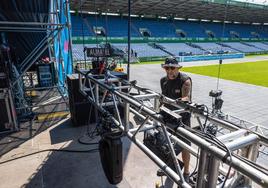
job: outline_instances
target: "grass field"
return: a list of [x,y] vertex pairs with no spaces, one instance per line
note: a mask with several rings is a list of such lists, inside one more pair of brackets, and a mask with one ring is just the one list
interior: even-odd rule
[[[228,80],[236,81],[251,84],[267,87],[268,87],[268,61],[260,61],[256,62],[239,63],[233,64],[225,64],[221,65],[220,78]],[[197,74],[215,77],[218,77],[218,65],[211,65],[207,66],[187,67],[182,68],[182,71]]]
[[162,61],[145,61],[135,64],[132,65],[138,65],[151,64],[162,64],[164,60]]

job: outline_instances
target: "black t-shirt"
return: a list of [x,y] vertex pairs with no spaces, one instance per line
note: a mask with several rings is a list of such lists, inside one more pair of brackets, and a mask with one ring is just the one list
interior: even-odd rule
[[[175,79],[171,80],[166,77],[168,76],[161,78],[160,83],[163,96],[164,95],[169,98],[173,99],[177,99],[182,97],[182,87],[186,80],[187,81],[189,78],[191,81],[191,78],[187,75],[183,73],[179,72],[178,76]],[[182,122],[187,125],[190,126],[190,113],[186,112],[187,113],[183,113],[179,114],[182,116]],[[176,108],[170,105],[164,105],[168,108],[172,110],[175,110]]]
[[171,80],[166,77],[168,76],[161,78],[160,83],[163,96],[164,95],[172,99],[177,99],[182,97],[182,91],[181,93],[182,87],[183,85],[186,80],[190,79],[190,77],[183,73],[179,72],[178,76],[175,79]]

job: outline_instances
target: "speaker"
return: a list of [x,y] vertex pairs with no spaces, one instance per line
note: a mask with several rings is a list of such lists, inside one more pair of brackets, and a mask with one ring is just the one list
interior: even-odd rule
[[72,123],[76,126],[80,126],[87,125],[91,123],[95,123],[95,112],[93,106],[88,102],[84,103],[75,103],[74,105],[70,106],[71,118]]
[[122,132],[115,132],[111,133],[108,133],[102,137],[102,138],[99,142],[99,151],[101,159],[102,166],[105,174],[110,184],[117,184],[121,182],[123,177],[123,172],[122,151],[122,142],[121,140]]
[[68,94],[69,96],[69,103],[72,123],[76,126],[87,125],[90,123],[94,123],[96,121],[95,118],[95,109],[85,97],[80,93],[79,88],[79,83],[78,74],[67,75]]
[[9,80],[6,73],[5,72],[1,72],[2,70],[0,65],[0,88],[8,88],[9,86]]
[[9,89],[1,89],[0,92],[0,132],[12,131],[16,131],[18,128],[17,122],[17,118],[15,108],[12,97],[11,92]]
[[5,89],[3,88],[8,88],[9,86],[9,78],[8,73],[9,71],[7,65],[6,67],[6,62],[4,60],[2,49],[0,49],[0,88]]
[[8,102],[5,98],[0,95],[0,118],[1,116],[0,121],[0,132],[3,131],[11,130],[10,129],[10,111]]

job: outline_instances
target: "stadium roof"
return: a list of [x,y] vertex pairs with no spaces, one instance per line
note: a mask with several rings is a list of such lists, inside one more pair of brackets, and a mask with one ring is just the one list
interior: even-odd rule
[[[227,0],[132,0],[132,14],[139,15],[150,15],[154,16],[156,15],[160,16],[185,18],[198,19],[226,21],[238,22],[261,23],[268,23],[268,7],[265,0],[262,5],[258,3],[261,2],[256,0],[256,4],[249,3],[248,1],[246,2]],[[71,9],[79,11],[100,12],[104,12],[124,14],[128,12],[128,0],[71,0]]]

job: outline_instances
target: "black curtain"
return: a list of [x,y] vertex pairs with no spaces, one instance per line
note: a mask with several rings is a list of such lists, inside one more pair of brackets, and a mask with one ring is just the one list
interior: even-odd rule
[[[48,22],[49,4],[49,0],[0,0],[0,21],[17,22],[39,22],[46,23]],[[15,51],[18,61],[19,65],[28,55],[41,41],[47,35],[46,31],[36,32],[39,28],[44,28],[47,26],[31,26],[35,30],[28,32],[23,32],[19,31],[15,32],[0,30],[0,31],[5,33],[8,45]],[[8,24],[2,25],[1,23],[0,27],[15,27]],[[48,56],[48,51],[47,51],[40,56]],[[28,27],[30,26],[23,25],[19,27]]]

